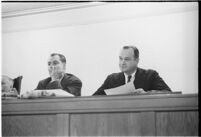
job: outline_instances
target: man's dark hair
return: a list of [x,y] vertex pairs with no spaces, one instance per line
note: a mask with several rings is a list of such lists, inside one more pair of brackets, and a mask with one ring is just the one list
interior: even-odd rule
[[131,49],[129,48],[133,49],[134,54],[134,58],[138,59],[139,57],[139,49],[138,51],[137,47],[133,46],[124,46],[123,49]]
[[50,56],[52,57],[58,55],[60,57],[60,61],[65,64],[66,64],[66,59],[64,55],[57,53],[52,53]]

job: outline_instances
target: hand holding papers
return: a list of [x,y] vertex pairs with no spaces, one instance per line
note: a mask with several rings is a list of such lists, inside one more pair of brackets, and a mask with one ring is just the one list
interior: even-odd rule
[[134,92],[135,90],[135,88],[133,82],[132,81],[126,84],[115,88],[109,89],[104,90],[107,95],[113,95],[126,94],[130,94]]
[[164,94],[181,94],[181,92],[172,92],[163,90],[159,91],[161,90],[151,90],[146,92],[141,88],[135,89],[135,87],[133,83],[134,82],[130,82],[126,84],[115,88],[109,89],[104,90],[107,95],[121,95],[125,94],[140,95],[149,95]]
[[75,96],[61,89],[53,89],[51,90],[36,90],[28,91],[24,93],[23,93],[19,96],[22,98],[34,98],[49,97],[54,97],[52,96],[59,97],[73,97]]

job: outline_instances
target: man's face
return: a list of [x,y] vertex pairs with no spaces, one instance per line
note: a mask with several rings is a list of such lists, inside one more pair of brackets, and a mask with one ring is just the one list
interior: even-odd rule
[[65,64],[61,62],[60,57],[57,55],[53,56],[48,59],[48,69],[50,76],[52,76],[56,74],[60,74],[65,72]]
[[137,66],[139,59],[135,59],[134,57],[134,53],[132,48],[128,48],[130,49],[122,49],[119,56],[119,66],[121,71],[125,73],[130,74],[134,72],[134,71],[137,67]]
[[2,81],[1,84],[2,88],[2,92],[10,92],[12,89],[13,85],[13,81],[12,81],[7,77],[2,77]]

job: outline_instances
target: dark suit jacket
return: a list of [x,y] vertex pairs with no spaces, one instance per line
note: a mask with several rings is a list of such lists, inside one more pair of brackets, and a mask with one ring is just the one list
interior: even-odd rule
[[[156,90],[166,90],[171,91],[171,90],[168,86],[159,75],[156,71],[152,70],[147,70],[139,68],[138,67],[135,75],[134,84],[136,89],[141,88],[145,90],[143,91]],[[114,73],[108,76],[102,85],[93,95],[106,95],[104,91],[106,89],[108,89],[118,87],[125,84],[125,77],[123,72],[119,72],[121,73]]]
[[36,90],[51,89],[62,89],[76,96],[80,96],[81,95],[81,91],[82,83],[80,79],[75,76],[71,74],[65,73],[64,77],[63,78],[60,83],[59,83],[55,81],[50,83],[51,79],[50,77],[46,78],[47,79],[42,80],[39,82],[37,87]]

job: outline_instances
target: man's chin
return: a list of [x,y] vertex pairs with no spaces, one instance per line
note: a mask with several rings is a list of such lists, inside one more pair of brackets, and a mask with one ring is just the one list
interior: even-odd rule
[[128,71],[125,69],[121,69],[121,71],[125,73],[126,72]]

